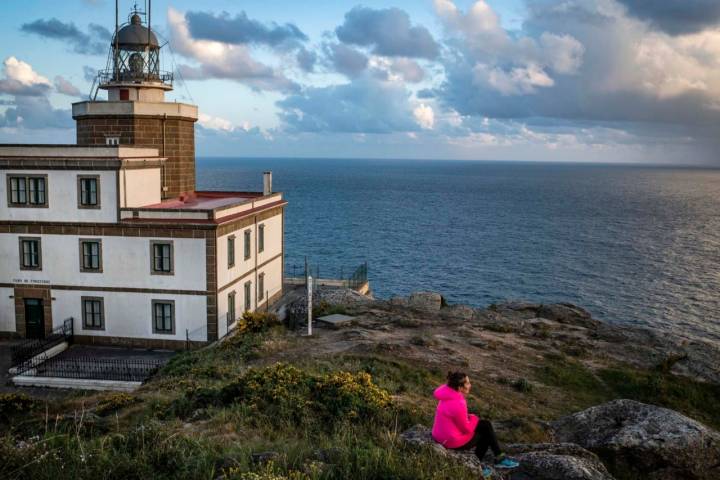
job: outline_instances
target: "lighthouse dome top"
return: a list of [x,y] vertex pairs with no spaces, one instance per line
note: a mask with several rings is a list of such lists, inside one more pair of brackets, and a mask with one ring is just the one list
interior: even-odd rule
[[[159,43],[157,38],[153,32],[143,25],[140,15],[134,13],[131,17],[129,23],[121,28],[117,33],[117,44],[120,49],[131,50],[144,50],[149,44],[150,48],[159,48]],[[115,46],[116,38],[112,38],[112,46]]]

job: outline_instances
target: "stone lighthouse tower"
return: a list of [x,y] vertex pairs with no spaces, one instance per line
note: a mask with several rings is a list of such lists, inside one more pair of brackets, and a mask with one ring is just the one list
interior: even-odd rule
[[160,70],[161,46],[149,23],[144,25],[142,19],[143,12],[133,10],[126,24],[118,25],[116,4],[116,29],[111,44],[111,52],[106,69],[99,72],[97,80],[98,88],[107,92],[107,100],[96,100],[97,90],[92,100],[74,103],[72,112],[77,124],[77,144],[82,145],[124,145],[157,148],[161,156],[167,157],[162,175],[162,197],[168,198],[195,191],[195,149],[194,124],[198,118],[197,106],[181,103],[165,101],[165,93],[173,89],[173,74]]

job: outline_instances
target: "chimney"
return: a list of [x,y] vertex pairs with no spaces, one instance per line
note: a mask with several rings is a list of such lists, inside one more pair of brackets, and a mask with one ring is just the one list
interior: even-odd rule
[[263,193],[264,195],[268,195],[272,194],[272,171],[268,171],[263,173]]

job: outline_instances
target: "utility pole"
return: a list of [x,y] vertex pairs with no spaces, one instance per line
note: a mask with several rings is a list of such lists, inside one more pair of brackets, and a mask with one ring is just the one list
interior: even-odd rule
[[308,324],[308,333],[307,331],[308,336],[312,336],[312,326],[313,314],[312,309],[313,311],[312,300],[312,287],[313,279],[310,275],[307,279],[307,304],[308,320],[307,318]]

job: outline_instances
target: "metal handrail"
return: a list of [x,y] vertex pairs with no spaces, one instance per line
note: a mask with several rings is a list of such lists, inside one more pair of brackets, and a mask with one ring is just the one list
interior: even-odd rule
[[11,348],[11,364],[14,368],[24,363],[36,356],[65,341],[71,341],[73,336],[73,317],[67,319],[59,326],[54,329],[44,339],[29,339]]

